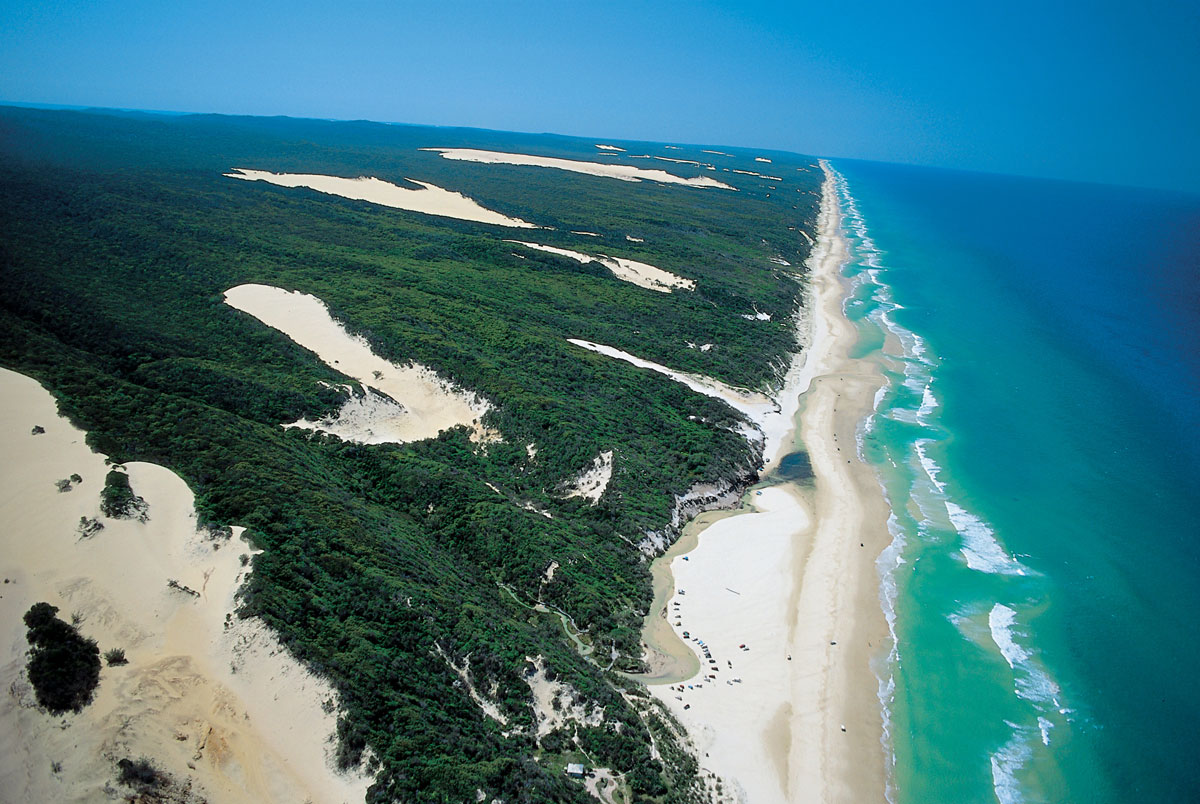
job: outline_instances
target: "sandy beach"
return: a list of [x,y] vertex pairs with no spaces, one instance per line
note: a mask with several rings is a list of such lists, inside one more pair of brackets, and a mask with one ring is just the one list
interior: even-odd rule
[[[336,774],[331,765],[338,699],[331,687],[298,665],[260,621],[233,617],[237,593],[249,571],[242,561],[254,552],[236,527],[230,535],[198,530],[192,494],[181,478],[161,466],[132,462],[125,466],[133,491],[148,502],[148,521],[108,518],[100,512],[100,494],[109,468],[105,456],[89,450],[83,433],[59,416],[52,396],[32,379],[0,368],[0,440],[5,458],[0,485],[0,696],[0,801],[87,802],[118,799],[133,792],[117,783],[117,761],[144,757],[172,778],[173,790],[216,802],[363,802],[370,780],[362,776]],[[23,614],[40,600],[58,607],[62,620],[78,616],[81,634],[98,642],[101,651],[123,648],[128,664],[103,667],[94,700],[79,713],[53,716],[38,707],[25,671],[27,645]],[[104,526],[86,537],[79,531],[81,516]]]
[[[856,433],[883,379],[870,363],[848,357],[857,335],[841,309],[846,289],[839,273],[846,257],[836,193],[827,173],[816,249],[810,260],[810,332],[802,366],[790,388],[802,394],[796,428],[771,447],[768,465],[774,465],[782,454],[803,447],[814,469],[812,484],[766,484],[747,495],[745,512],[717,517],[684,537],[697,545],[680,544],[656,564],[656,581],[674,594],[661,602],[663,614],[650,613],[670,626],[646,631],[656,677],[650,689],[682,721],[696,746],[702,766],[720,776],[731,799],[758,804],[774,802],[883,801],[885,790],[885,764],[877,679],[872,663],[887,656],[889,635],[880,603],[875,558],[889,542],[886,505],[873,471],[856,457]],[[679,661],[681,644],[691,649],[692,661]],[[674,582],[665,584],[661,564],[668,565]],[[701,671],[679,682],[697,663]]]

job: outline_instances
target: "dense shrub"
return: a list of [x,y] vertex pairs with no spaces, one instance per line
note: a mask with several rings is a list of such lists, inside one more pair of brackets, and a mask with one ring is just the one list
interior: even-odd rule
[[122,472],[113,469],[107,474],[105,486],[101,494],[101,509],[106,517],[127,519],[136,518],[144,522],[147,518],[148,506],[144,499],[133,492],[128,477]]
[[24,616],[24,621],[28,629],[27,638],[31,646],[29,654],[28,675],[39,703],[55,714],[71,711],[79,711],[89,702],[98,683],[101,665],[98,646],[95,642],[80,635],[75,627],[57,618],[57,608],[45,602],[34,604]]
[[142,757],[135,761],[125,758],[118,761],[118,767],[120,771],[120,783],[135,787],[151,787],[159,785],[163,780],[162,774],[156,769],[148,758]]

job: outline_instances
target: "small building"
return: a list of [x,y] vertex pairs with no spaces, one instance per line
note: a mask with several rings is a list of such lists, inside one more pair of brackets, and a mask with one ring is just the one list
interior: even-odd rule
[[585,767],[579,763],[569,763],[566,768],[565,771],[567,775],[573,778],[583,778],[585,775]]

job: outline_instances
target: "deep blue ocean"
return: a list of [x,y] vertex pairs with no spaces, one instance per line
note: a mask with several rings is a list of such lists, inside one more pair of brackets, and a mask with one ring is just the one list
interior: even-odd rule
[[846,311],[860,328],[859,354],[880,362],[889,381],[860,435],[861,454],[876,468],[893,510],[893,547],[880,558],[882,594],[895,633],[896,651],[880,673],[893,766],[889,797],[896,804],[944,802],[1179,802],[1200,800],[1200,196],[838,160],[853,291]]

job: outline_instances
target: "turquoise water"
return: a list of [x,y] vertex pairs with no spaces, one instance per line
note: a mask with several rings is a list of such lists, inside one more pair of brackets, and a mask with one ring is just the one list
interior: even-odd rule
[[1200,696],[1195,676],[1200,657],[1200,197],[838,160],[853,291],[846,310],[861,332],[858,353],[882,361],[889,381],[860,437],[862,456],[876,467],[892,508],[893,547],[880,558],[885,603],[896,637],[896,651],[880,685],[894,765],[888,798],[895,802],[1195,801],[1200,795]]

